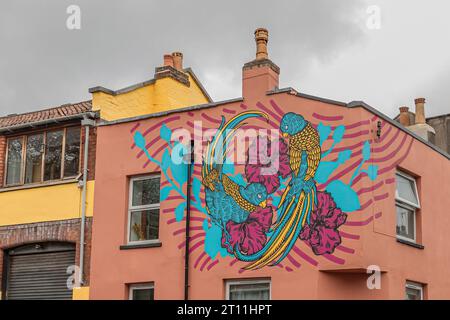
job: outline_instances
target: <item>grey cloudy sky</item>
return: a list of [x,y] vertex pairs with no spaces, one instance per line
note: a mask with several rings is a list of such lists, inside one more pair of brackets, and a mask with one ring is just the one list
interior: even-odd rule
[[[298,0],[246,1],[226,0],[156,0],[150,1],[80,0],[2,0],[0,6],[0,114],[19,113],[89,99],[88,87],[100,85],[116,89],[152,78],[155,66],[161,65],[163,53],[179,50],[184,53],[185,66],[192,67],[215,101],[241,96],[241,66],[254,57],[253,29],[262,26],[270,31],[269,50],[270,58],[281,67],[280,87],[292,86],[301,92],[343,101],[362,100],[391,116],[397,114],[399,105],[407,105],[413,109],[413,98],[421,96],[427,98],[427,116],[450,112],[450,1],[444,0],[425,1],[419,0]],[[66,29],[67,6],[77,4],[81,9],[81,30]],[[369,5],[377,5],[381,11],[381,28],[377,30],[367,28],[366,23],[369,16],[366,11]]]

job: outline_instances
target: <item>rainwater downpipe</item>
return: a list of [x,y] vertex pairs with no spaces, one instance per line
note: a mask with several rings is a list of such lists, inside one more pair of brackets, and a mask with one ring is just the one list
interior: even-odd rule
[[90,126],[94,126],[95,124],[94,120],[84,117],[80,124],[85,128],[84,156],[83,168],[82,177],[82,188],[81,211],[80,238],[80,263],[79,284],[81,287],[84,283],[84,268],[85,234],[86,208],[87,181],[88,171],[88,154],[89,146]]
[[192,139],[190,142],[190,154],[186,155],[190,158],[187,159],[188,163],[187,168],[187,180],[186,203],[186,214],[185,237],[185,259],[184,290],[184,300],[189,300],[189,259],[190,237],[190,217],[191,195],[192,184],[191,180],[192,172],[192,167],[194,163],[194,142]]

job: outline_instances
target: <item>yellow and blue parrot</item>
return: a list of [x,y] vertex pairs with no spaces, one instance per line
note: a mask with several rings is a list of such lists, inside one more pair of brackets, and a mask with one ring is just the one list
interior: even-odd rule
[[236,257],[242,261],[253,262],[243,268],[248,270],[261,268],[267,265],[275,265],[281,262],[287,255],[295,243],[303,227],[309,220],[313,206],[317,204],[317,200],[316,196],[317,192],[314,177],[321,158],[321,152],[319,135],[314,127],[300,115],[295,113],[290,112],[285,114],[281,120],[280,129],[283,136],[288,139],[289,157],[289,163],[292,171],[290,180],[282,195],[278,208],[279,216],[278,220],[272,228],[273,232],[265,246],[258,252],[252,255],[243,255],[236,246],[235,251]]
[[226,225],[228,221],[232,221],[236,223],[241,223],[245,221],[250,213],[255,211],[259,207],[265,207],[268,195],[265,186],[259,183],[252,183],[245,186],[241,186],[224,174],[222,168],[226,158],[226,146],[233,138],[237,129],[244,125],[244,121],[249,118],[256,117],[265,117],[268,121],[268,116],[264,113],[257,111],[248,111],[237,115],[225,123],[225,118],[222,116],[222,122],[217,132],[212,141],[208,143],[207,149],[202,166],[202,182],[205,187],[205,195],[206,209],[213,222],[217,224],[227,233]]

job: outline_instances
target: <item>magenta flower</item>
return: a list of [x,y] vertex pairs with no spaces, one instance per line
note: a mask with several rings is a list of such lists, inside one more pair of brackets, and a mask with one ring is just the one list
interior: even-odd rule
[[271,141],[266,138],[258,138],[250,147],[248,153],[247,163],[245,167],[245,174],[246,178],[249,183],[260,183],[264,185],[268,193],[270,194],[276,191],[280,186],[280,176],[286,178],[291,172],[289,161],[288,148],[286,143],[282,140],[276,140],[272,143],[278,143],[279,148],[273,152],[277,152],[272,155]]
[[342,224],[344,224],[347,218],[347,214],[337,207],[331,195],[326,192],[317,192],[317,207],[312,211],[309,224],[305,225],[299,237],[310,245],[313,251],[317,255],[330,254],[334,252],[335,248],[341,243],[341,238],[338,229]]
[[267,240],[266,232],[268,232],[272,222],[273,209],[271,205],[264,208],[258,207],[256,211],[250,213],[246,221],[242,223],[236,223],[229,220],[226,226],[227,232],[222,232],[221,246],[229,251],[228,252],[232,253],[237,244],[239,250],[243,253],[248,254],[252,254],[257,252],[263,248]]

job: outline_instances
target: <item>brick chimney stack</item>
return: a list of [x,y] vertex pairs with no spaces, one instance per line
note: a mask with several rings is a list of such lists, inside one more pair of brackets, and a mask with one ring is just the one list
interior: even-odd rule
[[164,64],[162,65],[167,66],[174,67],[174,60],[172,55],[170,54],[165,54],[164,57]]
[[178,70],[179,71],[183,71],[183,54],[180,52],[173,52],[172,54],[173,60],[173,64],[174,68]]
[[425,98],[416,98],[415,101],[415,124],[425,124],[426,122],[425,115],[425,111],[424,107],[425,103]]
[[410,122],[409,109],[407,106],[403,106],[399,108],[400,112],[399,120],[402,125],[406,127],[410,126]]
[[242,96],[246,99],[252,98],[256,99],[262,95],[264,95],[269,91],[278,89],[279,83],[279,76],[280,70],[278,66],[269,59],[267,47],[268,39],[268,30],[263,28],[258,28],[254,33],[256,45],[256,55],[255,59],[243,65]]

